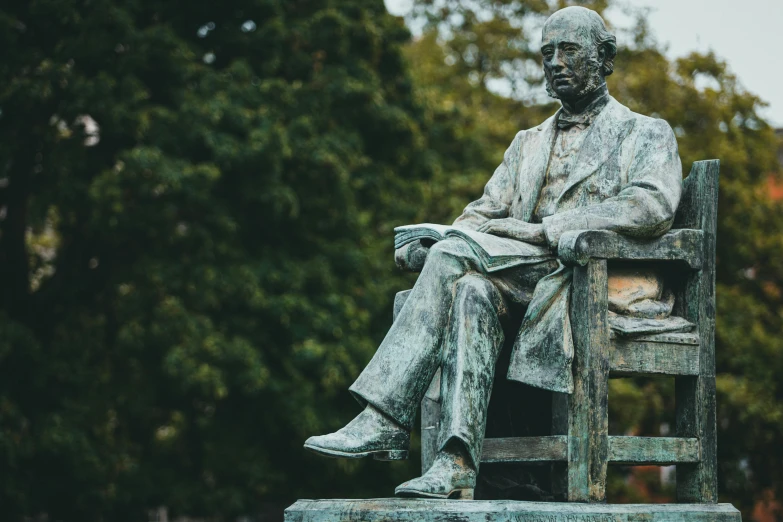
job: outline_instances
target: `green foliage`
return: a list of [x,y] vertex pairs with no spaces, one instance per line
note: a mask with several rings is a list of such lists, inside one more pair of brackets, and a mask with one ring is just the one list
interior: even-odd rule
[[[772,129],[757,113],[763,102],[743,89],[724,63],[713,54],[694,54],[670,63],[652,38],[650,29],[640,17],[628,36],[633,45],[620,48],[616,61],[616,73],[609,78],[610,93],[634,111],[666,119],[676,131],[685,173],[695,160],[721,158],[718,249],[717,334],[719,477],[722,500],[736,503],[747,515],[764,490],[774,489],[779,499],[783,494],[783,477],[779,464],[783,459],[783,411],[781,407],[783,363],[783,273],[777,260],[783,256],[783,206],[768,195],[767,177],[779,169],[775,157],[778,145]],[[433,1],[419,0],[413,19],[426,28],[424,34],[407,51],[419,89],[436,125],[457,122],[452,135],[441,129],[433,143],[442,156],[444,171],[429,183],[431,197],[426,220],[447,222],[455,217],[465,202],[475,199],[517,130],[534,126],[554,112],[556,105],[540,103],[540,74],[525,74],[527,64],[537,49],[539,35],[510,29],[532,26],[555,7],[541,2]],[[625,379],[611,382],[610,421],[613,432],[661,435],[673,428],[673,383]],[[610,499],[665,500],[645,485],[651,477],[631,474],[627,471],[610,475]],[[577,2],[600,11],[608,2]]]
[[[602,11],[606,0],[586,2],[418,0],[414,14],[426,32],[413,43],[401,20],[388,16],[380,0],[228,0],[220,3],[149,0],[27,1],[0,6],[0,215],[0,500],[5,521],[47,512],[52,520],[140,520],[145,510],[165,504],[172,514],[224,517],[254,512],[270,502],[283,505],[297,497],[385,495],[416,472],[416,463],[336,462],[305,455],[300,445],[307,436],[338,428],[359,410],[346,391],[389,327],[393,292],[410,285],[412,278],[398,274],[391,263],[391,227],[417,221],[450,222],[480,191],[517,130],[533,126],[555,111],[556,104],[541,97],[536,28],[553,9],[576,2]],[[722,158],[718,289],[719,451],[723,498],[748,509],[763,488],[783,489],[782,346],[782,205],[766,197],[766,176],[776,169],[774,133],[758,114],[759,100],[743,90],[717,56],[696,54],[670,64],[641,22],[632,34],[633,46],[620,51],[609,87],[617,99],[639,112],[667,118],[677,132],[686,171],[695,159]],[[673,409],[670,385],[627,379],[612,384],[612,430],[658,433]],[[645,498],[621,473],[609,488],[619,498]]]
[[394,289],[402,286],[391,261],[391,226],[412,219],[421,198],[405,188],[409,180],[427,180],[436,168],[422,130],[423,116],[412,93],[400,46],[410,38],[401,21],[387,15],[381,0],[299,2],[264,0],[207,3],[119,0],[80,2],[34,0],[0,8],[0,70],[5,81],[0,89],[0,199],[5,208],[0,245],[0,500],[6,521],[46,512],[52,520],[140,520],[144,510],[164,504],[174,514],[225,516],[256,512],[263,503],[285,503],[299,496],[346,494],[341,484],[354,483],[353,494],[368,495],[390,489],[410,473],[377,474],[379,463],[341,464],[305,455],[300,446],[307,436],[339,427],[359,410],[345,389],[369,357],[388,323]]

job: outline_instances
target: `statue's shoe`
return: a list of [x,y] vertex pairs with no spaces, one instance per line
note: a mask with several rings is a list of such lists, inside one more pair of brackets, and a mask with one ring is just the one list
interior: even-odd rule
[[394,423],[372,408],[368,407],[348,424],[336,432],[330,434],[310,437],[304,444],[305,448],[321,455],[337,458],[361,458],[371,456],[377,460],[407,460],[410,440],[410,435],[408,431]]
[[469,467],[455,462],[453,458],[439,453],[435,461],[428,471],[420,477],[403,483],[395,489],[395,495],[406,497],[442,498],[440,499],[457,498],[468,500],[473,499],[474,490],[476,482],[476,471]]

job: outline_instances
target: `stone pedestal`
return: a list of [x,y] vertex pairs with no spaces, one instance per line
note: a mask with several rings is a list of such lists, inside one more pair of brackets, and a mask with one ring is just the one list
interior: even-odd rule
[[730,504],[592,504],[503,501],[471,501],[416,499],[385,499],[335,500],[299,500],[285,511],[285,522],[522,522],[730,522],[741,522],[740,512]]

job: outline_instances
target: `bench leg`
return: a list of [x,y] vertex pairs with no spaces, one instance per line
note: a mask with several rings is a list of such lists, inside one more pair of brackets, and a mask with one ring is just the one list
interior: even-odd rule
[[[552,392],[552,423],[551,435],[568,435],[570,406],[569,395],[565,393]],[[567,462],[554,462],[551,466],[551,477],[552,479],[551,488],[552,493],[556,501],[564,501],[568,499],[568,467]]]
[[678,437],[694,437],[699,439],[700,447],[700,462],[693,464],[677,464],[676,472],[677,501],[683,503],[716,503],[718,499],[717,483],[716,434],[716,394],[714,340],[715,320],[714,280],[711,276],[713,271],[705,269],[692,275],[685,288],[684,314],[688,320],[697,323],[700,337],[700,375],[696,377],[677,377],[675,381],[676,421],[676,432]]
[[584,267],[574,268],[573,289],[570,316],[575,351],[574,392],[569,399],[569,417],[568,424],[569,440],[567,470],[567,500],[580,502],[604,502],[606,497],[606,478],[608,454],[608,386],[609,366],[608,362],[609,332],[607,319],[608,305],[607,260],[592,260]]

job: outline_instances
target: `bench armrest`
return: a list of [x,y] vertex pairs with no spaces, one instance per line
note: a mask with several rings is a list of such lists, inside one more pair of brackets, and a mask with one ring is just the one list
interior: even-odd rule
[[683,261],[696,270],[702,266],[704,234],[701,230],[691,229],[679,229],[671,231],[656,239],[639,239],[627,237],[615,232],[603,230],[581,230],[565,232],[560,238],[558,246],[558,256],[564,264],[584,266],[591,259],[670,261]]

